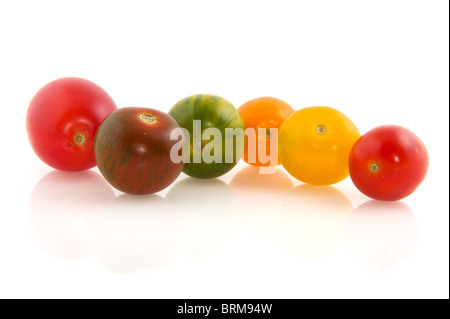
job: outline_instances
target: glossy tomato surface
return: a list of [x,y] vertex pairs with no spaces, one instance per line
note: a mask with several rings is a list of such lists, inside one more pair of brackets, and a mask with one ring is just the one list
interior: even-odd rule
[[319,106],[301,109],[293,113],[281,126],[279,134],[279,147],[278,152],[280,160],[284,168],[294,177],[303,182],[318,185],[328,185],[336,183],[344,179],[349,176],[348,165],[348,156],[353,143],[359,138],[360,134],[357,128],[349,118],[339,111],[330,107]]
[[[266,159],[260,158],[259,153],[259,145],[265,145],[265,154],[271,154],[271,152],[278,152],[277,148],[271,149],[270,137],[274,134],[269,129],[278,129],[288,116],[292,114],[294,110],[289,104],[277,98],[271,97],[260,97],[246,102],[239,107],[238,110],[245,123],[246,129],[251,128],[255,130],[255,141],[249,141],[248,136],[245,137],[244,157],[244,161],[252,165],[259,166],[275,166],[280,164],[278,157],[276,154],[277,161],[272,163]],[[265,133],[262,137],[258,133],[259,129],[263,129]]]
[[[185,163],[183,172],[188,175],[197,178],[213,178],[221,176],[231,170],[236,164],[242,156],[244,147],[244,136],[245,124],[236,108],[230,102],[223,98],[215,95],[205,94],[197,94],[183,99],[174,105],[169,112],[182,128],[186,129],[190,140],[188,163]],[[235,136],[227,135],[227,129],[242,133]],[[220,136],[207,136],[207,132],[212,130],[217,132]],[[232,146],[227,149],[227,144]],[[197,128],[196,123],[199,124]]]
[[107,92],[93,82],[84,79],[70,77],[58,79],[46,85],[37,92],[30,102],[27,113],[26,124],[29,141],[37,156],[48,165],[56,169],[68,171],[77,171],[89,169],[95,166],[95,160],[93,144],[96,131],[103,120],[112,112],[118,108]]
[[389,201],[399,200],[411,194],[421,183],[425,177],[428,169],[429,161],[428,154],[425,146],[421,140],[412,132],[404,127],[393,125],[386,125],[372,129],[358,139],[351,150],[349,157],[349,166],[351,179],[359,190],[366,195],[374,199]]
[[148,194],[157,192],[169,186],[179,175],[183,167],[183,162],[174,163],[170,155],[172,147],[179,141],[170,139],[171,131],[180,129],[176,121],[169,115],[160,111],[152,109],[135,107],[127,107],[116,110],[106,118],[98,129],[95,139],[95,156],[100,172],[111,185],[123,192],[131,194]]

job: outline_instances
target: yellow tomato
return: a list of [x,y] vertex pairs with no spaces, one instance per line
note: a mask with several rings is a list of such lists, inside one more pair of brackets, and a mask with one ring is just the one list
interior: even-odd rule
[[279,146],[278,153],[282,165],[292,176],[305,183],[320,185],[328,185],[336,183],[344,179],[349,175],[348,164],[348,158],[350,150],[355,141],[360,137],[360,133],[351,120],[338,110],[328,107],[319,106],[301,109],[293,113],[281,126],[279,132]]

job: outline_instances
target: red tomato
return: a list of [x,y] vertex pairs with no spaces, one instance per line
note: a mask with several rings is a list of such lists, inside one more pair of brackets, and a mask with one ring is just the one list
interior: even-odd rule
[[389,201],[399,200],[411,194],[422,182],[426,175],[429,163],[428,154],[423,142],[413,133],[407,129],[400,126],[388,125],[384,125],[373,129],[358,139],[353,146],[350,152],[349,159],[349,169],[351,178],[357,188],[366,195],[374,199]]
[[49,83],[39,90],[31,100],[27,113],[26,123],[29,141],[37,156],[48,165],[56,169],[68,171],[79,171],[91,168],[96,165],[93,144],[96,131],[104,118],[117,108],[111,97],[99,86],[85,79],[69,77],[58,79]]
[[133,194],[148,194],[157,192],[169,186],[180,174],[184,165],[183,161],[176,163],[171,159],[171,152],[173,147],[179,141],[169,139],[172,131],[181,129],[175,119],[163,112],[153,109],[134,107],[127,107],[116,110],[107,117],[100,126],[95,137],[95,155],[98,167],[101,173],[110,184],[122,192]]

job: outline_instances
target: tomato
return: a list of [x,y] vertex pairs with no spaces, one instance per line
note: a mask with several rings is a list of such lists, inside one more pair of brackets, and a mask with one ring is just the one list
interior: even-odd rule
[[32,99],[27,112],[26,124],[29,141],[34,151],[43,162],[56,169],[68,171],[80,171],[95,167],[95,161],[93,145],[94,136],[98,127],[108,114],[117,109],[113,100],[101,87],[85,79],[69,77],[58,79],[46,85],[38,91]]
[[359,138],[360,134],[357,128],[350,119],[338,110],[328,107],[319,106],[301,109],[295,112],[281,125],[279,135],[279,147],[278,151],[280,160],[283,166],[292,176],[305,183],[320,185],[328,185],[336,183],[344,179],[349,175],[348,166],[348,155],[354,142]]
[[99,170],[109,183],[122,192],[133,194],[148,194],[157,192],[169,186],[180,174],[184,163],[171,161],[171,149],[178,141],[170,139],[171,132],[180,128],[175,120],[167,114],[153,109],[134,107],[127,107],[116,110],[107,117],[99,128],[95,137],[95,156]]
[[399,200],[413,193],[423,180],[426,175],[429,163],[428,154],[425,146],[421,140],[413,133],[404,127],[393,125],[386,125],[372,129],[358,139],[352,148],[349,157],[349,166],[351,179],[359,190],[366,195],[374,199],[389,201]]
[[[277,154],[277,149],[271,149],[270,138],[272,133],[269,129],[274,128],[279,129],[280,126],[289,115],[295,111],[288,103],[273,97],[261,97],[246,102],[238,108],[238,110],[244,121],[247,129],[250,128],[254,129],[257,137],[255,142],[248,143],[248,136],[245,137],[244,157],[244,161],[255,166],[275,166],[280,164]],[[258,144],[261,139],[262,145],[265,145],[266,154],[276,153],[273,157],[277,159],[274,163],[267,159],[261,159],[258,152]],[[262,138],[258,134],[258,129],[264,129],[266,132]]]
[[[200,178],[213,178],[221,176],[231,170],[236,164],[242,156],[244,143],[244,135],[245,125],[238,111],[230,102],[225,99],[215,95],[205,94],[198,94],[183,99],[174,105],[169,112],[186,132],[190,141],[188,161],[184,167],[183,172],[191,177]],[[226,133],[230,130],[242,132],[232,136]],[[217,134],[209,136],[209,133]],[[226,144],[230,145],[227,150]]]

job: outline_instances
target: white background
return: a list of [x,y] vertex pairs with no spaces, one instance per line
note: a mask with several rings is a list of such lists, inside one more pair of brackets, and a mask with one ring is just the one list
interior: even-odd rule
[[[85,298],[217,298],[449,298],[449,201],[448,197],[449,127],[448,1],[241,1],[0,1],[0,91],[2,154],[0,233],[0,298]],[[177,182],[157,195],[140,197],[123,195],[109,187],[95,169],[77,175],[55,172],[36,157],[28,144],[25,127],[26,108],[34,93],[46,83],[63,76],[84,77],[102,86],[120,106],[146,106],[166,111],[179,100],[194,93],[218,94],[237,106],[258,96],[275,96],[298,108],[317,105],[335,106],[353,120],[362,133],[380,124],[401,124],[416,133],[427,145],[431,164],[425,181],[414,194],[398,203],[389,204],[371,201],[357,190],[348,179],[330,188],[308,188],[282,171],[268,177],[258,176],[243,163],[218,180],[194,181],[182,174]]]

